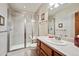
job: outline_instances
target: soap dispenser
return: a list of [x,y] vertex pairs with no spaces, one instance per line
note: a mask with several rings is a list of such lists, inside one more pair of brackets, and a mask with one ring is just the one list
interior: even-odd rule
[[74,40],[74,44],[78,47],[79,47],[79,35],[76,35]]

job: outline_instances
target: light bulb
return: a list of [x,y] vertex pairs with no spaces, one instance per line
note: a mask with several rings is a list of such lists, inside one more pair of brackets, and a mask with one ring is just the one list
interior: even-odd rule
[[50,7],[54,5],[56,3],[49,3],[49,5]]
[[60,5],[57,3],[53,6],[56,8]]

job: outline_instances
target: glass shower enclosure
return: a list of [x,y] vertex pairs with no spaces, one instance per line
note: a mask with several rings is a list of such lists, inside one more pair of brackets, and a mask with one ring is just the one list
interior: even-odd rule
[[9,9],[8,16],[8,22],[7,26],[8,24],[8,29],[12,30],[8,32],[8,51],[16,50],[19,49],[23,48],[30,47],[32,43],[32,39],[30,39],[30,35],[33,39],[33,36],[37,36],[38,34],[38,22],[32,22],[32,20],[33,16],[31,15],[25,15],[27,14],[23,15],[25,14],[19,14],[21,13],[14,12]]
[[11,31],[8,33],[8,50],[10,51],[22,48],[24,48],[25,44],[24,42],[25,42],[24,38],[25,40],[24,33],[24,24],[25,20],[23,16],[19,14],[17,14],[15,13],[14,15],[9,12],[8,19],[8,27]]

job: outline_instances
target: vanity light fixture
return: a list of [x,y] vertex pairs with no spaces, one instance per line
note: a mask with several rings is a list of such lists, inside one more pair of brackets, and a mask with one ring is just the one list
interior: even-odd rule
[[64,3],[49,3],[49,6],[51,10],[54,8],[56,8],[63,4]]
[[53,6],[56,8],[60,5],[57,3]]
[[54,5],[56,3],[49,3],[49,5],[50,7]]
[[55,3],[49,3],[49,7],[51,11],[53,8]]

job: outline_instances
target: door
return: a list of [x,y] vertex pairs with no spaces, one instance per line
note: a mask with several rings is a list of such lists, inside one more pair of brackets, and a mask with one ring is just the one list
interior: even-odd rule
[[76,12],[75,15],[75,35],[79,34],[79,12]]
[[24,33],[25,35],[24,30],[25,25],[24,27],[24,25],[25,21],[24,23],[25,20],[23,16],[19,15],[16,15],[11,17],[11,23],[12,21],[11,26],[11,30],[9,34],[9,49],[10,51],[22,48],[26,47],[25,46],[25,41],[24,43],[25,40]]

